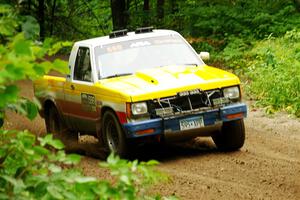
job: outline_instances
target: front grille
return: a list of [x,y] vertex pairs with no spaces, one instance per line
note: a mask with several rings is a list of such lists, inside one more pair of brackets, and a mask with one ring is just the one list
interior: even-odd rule
[[213,107],[213,99],[219,98],[223,97],[221,90],[216,89],[218,90],[203,91],[197,90],[198,92],[197,93],[193,92],[186,92],[184,96],[182,96],[178,95],[164,98],[156,99],[155,99],[148,103],[150,114],[152,118],[168,116],[170,115],[186,113],[203,109],[205,109]]

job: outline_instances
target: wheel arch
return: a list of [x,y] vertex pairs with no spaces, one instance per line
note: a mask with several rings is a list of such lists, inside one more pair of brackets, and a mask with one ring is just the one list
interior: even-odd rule
[[43,103],[43,109],[42,113],[44,116],[45,119],[49,113],[50,108],[52,107],[56,109],[61,120],[64,120],[62,121],[66,122],[64,118],[60,109],[59,105],[57,105],[57,104],[53,98],[47,98]]
[[120,120],[116,112],[111,106],[107,105],[106,105],[102,107],[101,106],[100,117],[100,126],[96,134],[97,134],[98,139],[102,137],[102,124],[103,122],[102,123],[103,117],[105,112],[110,111],[115,115],[119,123],[120,123],[121,125]]
[[112,111],[117,118],[119,120],[118,116],[116,112],[112,107],[108,106],[103,106],[101,109],[101,114],[100,112],[101,120],[102,121],[104,113],[108,111]]
[[102,106],[100,112],[100,121],[98,123],[98,130],[96,127],[96,134],[100,142],[100,139],[103,143],[102,139],[103,133],[102,134],[103,117],[105,112],[109,111],[113,112],[116,116],[116,113],[112,107],[105,105],[106,106]]

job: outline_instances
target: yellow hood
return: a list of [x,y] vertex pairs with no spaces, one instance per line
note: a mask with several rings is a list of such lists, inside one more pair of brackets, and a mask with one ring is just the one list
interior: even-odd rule
[[143,70],[139,71],[132,75],[101,80],[100,83],[103,86],[115,91],[119,91],[121,95],[129,96],[133,102],[176,95],[180,91],[190,90],[198,88],[204,90],[219,88],[240,84],[239,78],[230,73],[213,67],[205,66],[167,66],[163,67]]

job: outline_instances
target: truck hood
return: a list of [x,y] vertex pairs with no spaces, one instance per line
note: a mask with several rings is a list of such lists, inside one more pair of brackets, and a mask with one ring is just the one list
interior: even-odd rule
[[118,91],[123,96],[130,97],[132,102],[165,97],[175,95],[179,92],[188,90],[197,89],[207,90],[231,86],[240,84],[239,78],[230,73],[213,67],[205,66],[167,66],[157,68],[141,70],[132,75],[100,80],[99,83],[104,87],[111,90]]

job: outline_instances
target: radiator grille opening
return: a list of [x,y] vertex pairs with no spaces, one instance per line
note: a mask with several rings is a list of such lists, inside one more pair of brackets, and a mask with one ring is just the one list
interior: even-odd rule
[[152,118],[162,117],[191,112],[207,108],[206,109],[214,107],[213,103],[213,99],[217,99],[223,97],[222,91],[218,89],[217,90],[203,91],[199,90],[198,94],[193,92],[192,94],[187,92],[185,96],[181,96],[179,95],[163,98],[157,99],[152,100],[154,101],[149,102],[149,111]]

